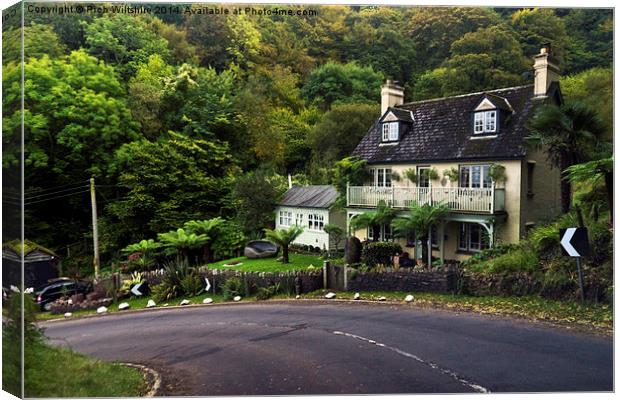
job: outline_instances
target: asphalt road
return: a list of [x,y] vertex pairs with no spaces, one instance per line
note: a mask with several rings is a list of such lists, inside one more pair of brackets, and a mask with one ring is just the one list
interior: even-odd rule
[[102,359],[141,363],[159,370],[163,376],[163,395],[262,395],[491,392],[613,391],[613,343],[611,339],[531,324],[520,321],[399,306],[348,304],[255,303],[152,311],[143,313],[110,315],[98,318],[46,323],[46,334],[52,342]]

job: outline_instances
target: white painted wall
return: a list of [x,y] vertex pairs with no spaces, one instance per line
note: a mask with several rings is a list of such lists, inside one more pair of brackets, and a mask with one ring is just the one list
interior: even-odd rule
[[[309,245],[323,249],[328,249],[330,245],[329,236],[326,232],[314,230],[308,227],[308,216],[311,214],[318,214],[323,216],[324,225],[330,223],[330,211],[327,209],[295,207],[284,206],[278,206],[276,209],[276,229],[286,229],[290,226],[282,226],[280,223],[280,211],[287,211],[292,213],[292,224],[295,224],[295,214],[302,214],[303,217],[301,225],[304,229],[303,233],[292,243],[296,244]],[[336,221],[337,224],[340,221]]]

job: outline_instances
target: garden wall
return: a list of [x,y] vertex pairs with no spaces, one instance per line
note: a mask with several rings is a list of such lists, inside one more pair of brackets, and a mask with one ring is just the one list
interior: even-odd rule
[[[280,284],[282,290],[291,293],[297,293],[297,286],[299,286],[300,293],[306,293],[321,289],[323,288],[323,276],[322,269],[315,271],[296,271],[276,273],[254,272],[246,272],[227,270],[221,270],[204,268],[200,268],[199,272],[202,277],[209,279],[211,286],[210,293],[221,293],[220,289],[220,285],[227,280],[231,278],[236,277],[246,282],[251,292],[255,292],[258,288],[271,286],[275,284]],[[161,273],[157,271],[143,273],[146,280],[151,286],[160,283]]]
[[349,278],[347,287],[349,291],[387,291],[424,292],[455,293],[457,289],[458,275],[456,270],[451,267],[445,267],[437,270],[425,271],[406,270],[402,269],[390,271],[378,272],[361,272],[355,273]]

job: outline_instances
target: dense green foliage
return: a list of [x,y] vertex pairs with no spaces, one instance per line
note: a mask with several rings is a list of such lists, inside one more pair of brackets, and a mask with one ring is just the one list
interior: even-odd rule
[[363,245],[361,256],[361,262],[369,267],[384,266],[389,266],[393,265],[393,257],[402,253],[402,248],[398,243],[392,242],[368,242]]
[[[351,159],[335,163],[350,153],[378,115],[380,85],[384,79],[395,79],[405,86],[408,101],[530,82],[531,58],[543,41],[550,41],[562,61],[566,100],[580,100],[600,113],[608,139],[611,134],[611,74],[613,22],[612,10],[571,9],[409,8],[370,6],[307,6],[320,12],[315,16],[262,18],[243,16],[89,14],[71,15],[41,14],[29,18],[24,29],[26,98],[24,111],[26,188],[32,196],[42,189],[72,186],[83,190],[90,176],[96,178],[103,265],[118,259],[120,248],[183,226],[183,222],[221,217],[229,222],[220,233],[228,239],[213,239],[204,251],[220,257],[232,256],[242,245],[243,235],[257,236],[273,224],[273,206],[286,188],[286,175],[291,173],[294,183],[335,184],[342,192],[348,181],[363,180],[363,161]],[[89,200],[84,190],[39,199],[26,207],[27,237],[70,257],[65,263],[91,269]],[[3,168],[15,167],[20,157],[21,116],[19,47],[20,30],[9,21],[3,27]]]

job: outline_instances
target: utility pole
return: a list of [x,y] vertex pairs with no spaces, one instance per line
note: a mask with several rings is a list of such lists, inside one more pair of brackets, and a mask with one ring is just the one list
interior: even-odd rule
[[92,213],[93,244],[94,252],[94,257],[93,262],[95,274],[95,281],[99,281],[99,274],[100,264],[98,244],[98,239],[97,216],[96,196],[95,187],[95,180],[91,176],[90,181],[91,207]]

